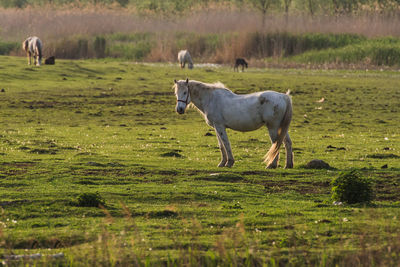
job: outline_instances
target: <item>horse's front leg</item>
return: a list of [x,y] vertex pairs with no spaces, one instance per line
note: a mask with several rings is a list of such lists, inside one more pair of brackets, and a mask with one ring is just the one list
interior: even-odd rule
[[216,133],[219,147],[221,152],[221,161],[218,165],[218,167],[224,167],[227,162],[227,155],[225,147],[222,140],[221,139],[218,134],[219,133]]
[[226,131],[225,127],[220,126],[216,126],[215,129],[218,139],[219,140],[221,141],[224,148],[224,150],[222,149],[221,148],[222,160],[219,166],[224,162],[224,156],[223,154],[225,151],[226,155],[225,154],[226,159],[225,160],[226,162],[224,166],[227,167],[232,167],[234,164],[234,159],[231,148],[230,144]]

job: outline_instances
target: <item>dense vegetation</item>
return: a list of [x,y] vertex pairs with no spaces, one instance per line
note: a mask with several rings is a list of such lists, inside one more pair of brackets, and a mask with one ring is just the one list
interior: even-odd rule
[[[312,70],[291,69],[283,70],[250,68],[244,73],[235,73],[229,68],[196,67],[192,71],[180,69],[177,65],[143,64],[108,59],[96,60],[57,60],[55,66],[27,67],[25,58],[1,56],[0,73],[0,260],[7,264],[41,265],[37,261],[54,266],[56,261],[61,264],[80,266],[152,265],[233,266],[269,265],[322,266],[398,266],[400,261],[400,222],[399,163],[400,139],[398,128],[400,74],[396,71]],[[187,77],[207,82],[221,81],[237,93],[249,93],[261,90],[292,91],[294,115],[290,129],[295,155],[295,169],[266,170],[262,158],[270,145],[266,129],[245,133],[228,131],[236,161],[232,169],[217,168],[219,153],[215,135],[195,109],[179,116],[174,110],[176,101],[171,88],[173,80]],[[348,169],[357,169],[360,175],[373,181],[374,198],[368,204],[332,205],[331,181]],[[322,159],[333,168],[316,170],[303,167],[312,159]],[[39,260],[33,259],[36,252],[42,254]],[[21,259],[14,255],[33,255]]]
[[[316,34],[267,33],[263,34],[258,32],[239,35],[230,33],[221,35],[213,34],[200,34],[179,32],[172,37],[169,35],[162,38],[158,35],[151,33],[144,33],[126,34],[118,33],[102,36],[88,37],[78,36],[47,43],[47,55],[54,55],[58,58],[78,59],[85,58],[98,58],[111,57],[126,60],[154,62],[161,61],[175,62],[177,52],[183,47],[188,48],[196,63],[217,63],[232,64],[235,57],[240,56],[250,59],[259,60],[259,64],[268,64],[268,62],[312,64],[316,65],[331,64],[335,66],[348,65],[367,66],[389,66],[398,67],[400,63],[400,39],[391,37],[368,39],[360,35],[348,34]],[[0,43],[0,54],[8,54],[13,51],[22,54],[20,44],[11,42]],[[242,42],[241,49],[237,50],[231,44],[240,41]],[[164,48],[163,52],[159,51],[160,47]],[[166,52],[165,47],[169,48]]]

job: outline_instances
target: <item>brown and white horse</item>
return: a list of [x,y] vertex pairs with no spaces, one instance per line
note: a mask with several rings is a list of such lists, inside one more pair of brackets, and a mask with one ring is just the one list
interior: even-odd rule
[[42,50],[43,46],[41,41],[38,37],[34,36],[32,37],[28,37],[22,44],[22,46],[27,55],[28,59],[28,64],[31,65],[31,56],[33,56],[34,60],[34,65],[40,66],[41,65],[42,55]]

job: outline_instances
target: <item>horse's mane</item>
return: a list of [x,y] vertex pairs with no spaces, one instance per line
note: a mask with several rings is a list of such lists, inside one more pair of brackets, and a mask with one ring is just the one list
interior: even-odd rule
[[228,91],[232,91],[227,88],[226,87],[223,83],[219,82],[220,81],[213,83],[205,83],[193,80],[192,80],[188,82],[190,83],[188,84],[194,84],[196,88],[200,88],[202,90],[212,90],[223,89]]
[[[189,83],[191,89],[204,91],[208,91],[221,90],[225,90],[231,92],[223,83],[219,82],[211,83],[212,84],[206,83],[205,83],[193,80],[190,80]],[[189,106],[189,108],[193,108],[194,107],[196,109],[204,116],[203,112],[199,109],[192,103],[190,103]]]

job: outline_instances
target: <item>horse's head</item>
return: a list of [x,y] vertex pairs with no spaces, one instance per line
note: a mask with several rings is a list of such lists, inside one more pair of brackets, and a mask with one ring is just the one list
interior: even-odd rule
[[189,80],[187,79],[185,80],[180,80],[178,81],[174,80],[174,85],[175,93],[177,100],[176,108],[176,112],[180,114],[184,114],[186,108],[190,102],[191,101],[190,97],[189,88]]
[[194,66],[192,62],[189,62],[188,64],[188,68],[191,69],[193,69],[193,65]]

